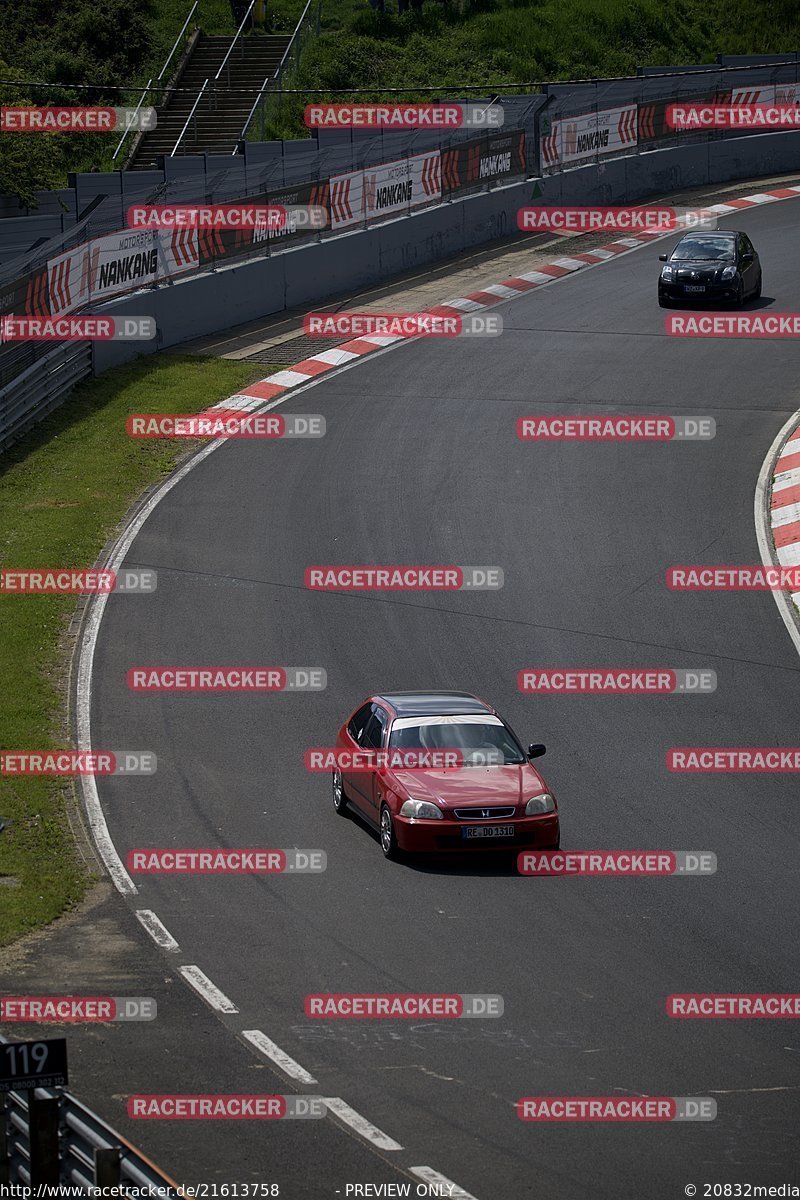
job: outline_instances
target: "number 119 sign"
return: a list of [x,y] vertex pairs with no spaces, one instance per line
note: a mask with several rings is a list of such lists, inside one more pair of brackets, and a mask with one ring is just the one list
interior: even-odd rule
[[0,1044],[0,1093],[41,1087],[49,1088],[66,1086],[68,1080],[66,1038]]

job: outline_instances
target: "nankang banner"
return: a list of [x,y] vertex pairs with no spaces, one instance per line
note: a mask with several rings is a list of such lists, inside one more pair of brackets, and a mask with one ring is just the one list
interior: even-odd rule
[[552,168],[558,164],[567,165],[633,149],[637,143],[637,104],[632,104],[624,107],[557,118],[541,139],[542,166]]
[[490,181],[517,176],[525,173],[526,167],[524,130],[510,130],[497,133],[492,133],[468,140],[442,152],[442,190],[446,195]]
[[441,198],[440,152],[437,150],[378,166],[367,168],[363,171],[363,191],[364,215],[367,221],[377,219],[384,215],[414,209],[434,202]]
[[125,231],[98,238],[48,260],[48,277],[51,312],[56,315],[73,311],[86,305],[154,282],[168,273],[160,264],[159,239],[166,236],[157,230]]

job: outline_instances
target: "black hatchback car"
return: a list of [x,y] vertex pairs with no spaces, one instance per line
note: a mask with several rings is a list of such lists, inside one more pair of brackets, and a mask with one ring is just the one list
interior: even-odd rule
[[663,264],[658,284],[658,302],[661,307],[669,307],[672,301],[719,300],[740,306],[750,297],[759,298],[762,288],[762,271],[759,257],[747,235],[739,231],[715,230],[688,233],[680,240],[669,255],[663,254],[658,257]]

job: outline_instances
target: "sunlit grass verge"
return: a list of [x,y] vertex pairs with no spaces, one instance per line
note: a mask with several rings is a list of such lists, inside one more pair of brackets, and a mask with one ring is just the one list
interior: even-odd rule
[[[160,355],[118,369],[80,386],[58,411],[0,459],[0,564],[4,567],[90,567],[139,494],[168,474],[188,446],[187,441],[133,440],[125,432],[125,417],[131,412],[198,412],[234,393],[246,383],[269,374],[271,367],[218,359]],[[0,946],[46,924],[80,900],[93,878],[77,848],[68,817],[73,804],[70,780],[0,776],[0,816],[12,822],[0,836]],[[76,597],[0,595],[0,745],[4,749],[41,749],[70,746],[66,682],[71,644],[67,629],[76,609]]]

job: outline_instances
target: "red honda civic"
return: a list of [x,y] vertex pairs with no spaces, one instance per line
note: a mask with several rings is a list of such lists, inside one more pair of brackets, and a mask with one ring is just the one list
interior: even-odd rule
[[382,851],[390,859],[407,852],[431,853],[477,849],[524,848],[558,849],[560,842],[558,810],[554,796],[531,761],[545,753],[545,745],[531,743],[526,754],[515,734],[490,705],[471,694],[459,692],[395,692],[369,697],[340,729],[337,739],[337,768],[333,773],[333,802],[337,813],[347,815],[349,805],[379,832]]

